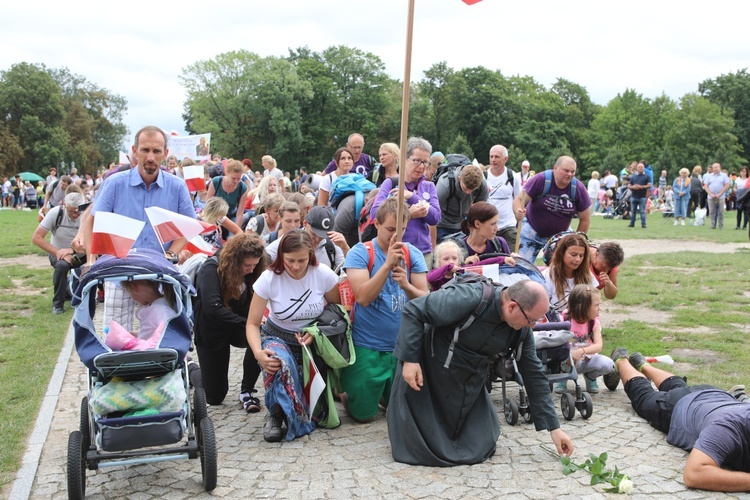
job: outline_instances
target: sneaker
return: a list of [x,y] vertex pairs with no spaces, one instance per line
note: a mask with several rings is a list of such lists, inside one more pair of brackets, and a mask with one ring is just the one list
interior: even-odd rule
[[630,364],[640,372],[641,372],[643,367],[647,362],[646,358],[641,353],[637,352],[629,356],[629,360]]
[[97,299],[96,299],[98,303],[103,303],[104,301],[104,290],[102,289],[98,290],[97,291]]
[[746,394],[744,385],[735,385],[728,391],[727,391],[730,395],[736,399],[741,402],[750,402],[750,398]]
[[245,392],[239,394],[239,402],[248,413],[258,413],[261,409],[261,405],[260,400],[251,393]]
[[616,365],[617,360],[625,358],[626,360],[629,355],[627,349],[622,347],[618,347],[613,350],[610,357],[615,364],[614,371],[613,373],[617,374],[619,379],[619,372],[617,368],[617,363]]
[[55,315],[63,314],[65,311],[63,307],[53,307],[52,310],[52,314]]
[[685,226],[686,224],[685,225],[685,220],[681,220],[680,223],[681,226]]
[[591,394],[595,394],[599,393],[599,388],[598,383],[596,379],[591,379],[586,376],[584,376],[586,391],[587,392]]
[[648,227],[647,226],[646,224],[642,224],[642,228],[644,229]]
[[628,224],[628,226],[626,227],[632,228],[635,226],[632,224]]
[[560,381],[555,384],[554,388],[554,392],[558,394],[563,394],[568,392],[567,385],[567,381]]
[[275,414],[273,415],[269,413],[266,417],[266,421],[263,433],[264,440],[268,442],[280,442],[284,434],[282,427],[283,419],[283,414]]
[[679,221],[675,220],[673,224],[675,226],[677,226],[679,223]]

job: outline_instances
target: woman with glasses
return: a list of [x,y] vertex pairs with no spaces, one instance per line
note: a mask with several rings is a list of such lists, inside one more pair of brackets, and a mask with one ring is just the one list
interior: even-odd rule
[[[314,339],[307,333],[302,335],[301,330],[315,322],[327,303],[340,303],[337,275],[327,266],[318,264],[310,235],[306,230],[292,230],[281,238],[275,262],[260,277],[253,286],[254,293],[246,326],[247,341],[264,372],[265,402],[269,412],[264,429],[264,439],[269,442],[278,442],[285,436],[281,425],[286,422],[286,439],[290,440],[310,433],[315,428],[307,409],[308,404],[302,390],[302,344],[310,346]],[[262,324],[266,307],[270,311],[267,320]]]
[[[403,237],[403,241],[411,243],[423,253],[428,267],[432,266],[432,244],[429,227],[437,224],[442,216],[435,186],[432,182],[427,180],[424,174],[429,162],[432,147],[428,141],[419,137],[411,137],[407,143],[406,152],[404,197],[409,209],[410,219]],[[376,218],[377,209],[389,196],[398,196],[398,184],[394,185],[393,180],[389,178],[384,181],[372,207],[370,214],[372,218]]]

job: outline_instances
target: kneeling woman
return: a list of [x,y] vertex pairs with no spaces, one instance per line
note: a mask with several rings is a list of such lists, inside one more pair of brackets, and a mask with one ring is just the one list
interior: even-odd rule
[[[265,401],[269,411],[264,430],[264,439],[269,442],[278,442],[283,438],[282,423],[287,422],[287,441],[308,434],[316,427],[311,421],[303,391],[302,368],[302,344],[310,345],[314,339],[308,334],[300,335],[301,329],[313,323],[322,312],[326,303],[340,303],[337,275],[327,266],[318,265],[311,239],[306,231],[296,230],[283,235],[276,260],[256,281],[246,329],[248,342],[256,358],[264,371]],[[262,319],[267,306],[270,311],[267,321],[261,326]]]
[[248,345],[244,330],[252,297],[252,287],[266,267],[267,258],[262,240],[256,235],[240,233],[231,238],[215,256],[207,259],[201,267],[196,278],[197,295],[193,302],[195,321],[194,330],[196,347],[202,374],[202,384],[205,390],[207,402],[212,405],[221,404],[228,391],[228,375],[231,346],[244,348],[243,374],[239,397],[239,401],[247,412],[260,412],[260,401],[253,395],[255,382],[260,374],[260,369]]

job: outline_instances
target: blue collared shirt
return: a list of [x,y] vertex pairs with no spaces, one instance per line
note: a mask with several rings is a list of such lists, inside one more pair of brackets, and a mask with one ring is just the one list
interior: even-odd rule
[[157,179],[147,188],[140,174],[139,169],[135,167],[127,171],[114,174],[103,183],[96,196],[91,215],[95,215],[98,211],[115,213],[142,221],[146,223],[134,245],[134,249],[149,249],[162,253],[171,243],[167,243],[162,247],[146,215],[145,208],[155,206],[193,218],[196,216],[185,182],[177,177],[160,170]]

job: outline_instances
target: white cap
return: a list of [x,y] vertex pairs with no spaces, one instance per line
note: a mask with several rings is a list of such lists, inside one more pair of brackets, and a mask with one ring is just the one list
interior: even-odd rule
[[524,160],[522,163],[522,167],[525,166],[527,167],[531,165],[530,164],[528,160]]

